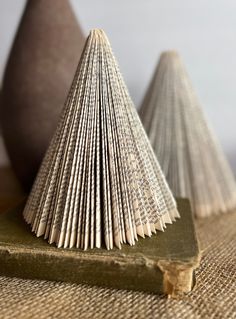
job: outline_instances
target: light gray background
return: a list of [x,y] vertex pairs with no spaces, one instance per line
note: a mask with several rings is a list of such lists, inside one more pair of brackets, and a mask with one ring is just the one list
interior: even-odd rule
[[[193,83],[208,117],[214,128],[236,173],[236,0],[200,0],[196,1],[190,0],[105,0],[71,0],[77,16],[86,35],[91,28],[103,28],[107,33],[132,97],[137,107],[139,106],[161,51],[171,49],[175,49],[179,51],[183,58]],[[17,25],[19,21],[25,2],[24,0],[0,0],[0,79],[1,79],[7,57]],[[0,147],[0,161],[6,162],[3,147]]]

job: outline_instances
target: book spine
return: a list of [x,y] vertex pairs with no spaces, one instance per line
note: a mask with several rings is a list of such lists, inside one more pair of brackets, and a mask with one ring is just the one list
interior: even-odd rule
[[192,290],[193,284],[193,265],[188,263],[185,265],[178,263],[175,264],[164,261],[155,262],[142,256],[136,259],[132,259],[128,263],[126,258],[122,259],[116,257],[112,260],[104,255],[94,255],[84,258],[80,256],[79,258],[70,257],[62,252],[60,254],[40,252],[35,253],[33,249],[5,247],[0,247],[0,274],[11,277],[17,277],[25,279],[33,279],[68,282],[82,284],[86,284],[112,288],[149,292],[159,294],[167,294],[175,297]]

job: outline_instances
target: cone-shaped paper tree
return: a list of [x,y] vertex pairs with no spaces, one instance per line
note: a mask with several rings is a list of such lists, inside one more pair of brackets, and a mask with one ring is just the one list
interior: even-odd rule
[[58,0],[54,1],[42,0],[28,0],[11,50],[3,79],[2,102],[0,107],[1,111],[0,117],[3,135],[12,166],[17,176],[26,190],[29,191],[36,175],[43,157],[47,149],[55,129],[73,78],[74,72],[77,66],[78,58],[82,51],[85,39],[74,15],[68,0]]
[[89,35],[78,67],[58,126],[41,166],[24,211],[24,217],[38,237],[42,235],[51,243],[55,242],[58,247],[76,247],[84,249],[96,247],[100,247],[104,243],[107,249],[112,249],[114,244],[120,248],[122,243],[128,243],[134,245],[139,236],[150,236],[157,230],[163,230],[166,223],[171,223],[178,215],[176,205],[129,95],[117,65],[108,41],[103,31],[93,30]]
[[227,161],[220,146],[206,120],[197,98],[193,90],[188,76],[181,60],[177,53],[171,51],[162,54],[158,65],[140,110],[140,116],[149,138],[172,191],[178,197],[188,197],[191,201],[192,207],[196,215],[200,217],[204,217],[216,213],[228,211],[236,207],[236,187],[235,180]]

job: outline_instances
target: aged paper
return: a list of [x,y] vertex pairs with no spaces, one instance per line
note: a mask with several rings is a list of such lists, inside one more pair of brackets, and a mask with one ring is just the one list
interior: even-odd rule
[[164,230],[166,224],[171,223],[179,216],[174,199],[166,182],[127,90],[106,36],[102,30],[93,30],[89,35],[64,108],[58,127],[44,159],[24,211],[24,217],[38,237],[42,235],[51,243],[55,242],[58,247],[75,247],[84,249],[104,246],[108,249],[112,249],[115,244],[119,249],[124,242],[133,246],[140,236],[150,236],[158,230]]
[[216,213],[229,211],[236,207],[236,188],[235,179],[221,148],[212,130],[206,120],[201,107],[191,85],[189,78],[181,60],[177,53],[171,51],[162,54],[158,65],[140,110],[140,114],[142,121],[158,159],[166,177],[171,189],[176,197],[182,197],[191,199],[192,208],[196,215],[200,217],[204,217]]

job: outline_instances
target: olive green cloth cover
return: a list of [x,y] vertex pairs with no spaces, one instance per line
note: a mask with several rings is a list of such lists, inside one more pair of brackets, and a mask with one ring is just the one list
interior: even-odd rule
[[14,278],[4,276],[0,277],[0,319],[43,319],[47,318],[54,319],[72,319],[76,318],[83,319],[151,319],[155,318],[162,319],[232,319],[236,318],[236,226],[236,214],[233,212],[196,221],[196,228],[202,253],[202,258],[200,266],[196,271],[197,283],[192,292],[185,295],[179,300],[149,293],[103,288],[81,284],[74,284],[62,282],[45,281]]
[[193,285],[193,270],[199,265],[199,251],[190,208],[188,200],[179,199],[177,203],[182,218],[171,225],[163,232],[159,232],[151,238],[140,239],[135,246],[123,245],[122,250],[114,249],[109,251],[105,249],[96,249],[85,251],[77,249],[60,249],[48,244],[43,238],[37,238],[31,231],[23,219],[22,214],[23,205],[0,215],[0,274],[2,275],[26,278],[62,281],[95,285],[100,286],[135,290],[158,293],[167,293],[174,296],[190,291]]

